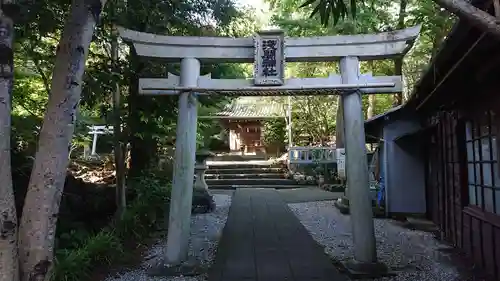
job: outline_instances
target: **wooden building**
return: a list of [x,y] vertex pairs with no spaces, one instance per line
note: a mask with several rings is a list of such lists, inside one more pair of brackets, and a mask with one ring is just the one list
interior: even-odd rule
[[[407,208],[400,204],[398,212],[412,212],[408,208],[417,207],[440,228],[441,238],[457,247],[477,266],[500,281],[500,178],[498,133],[500,129],[500,54],[499,41],[480,31],[466,22],[461,21],[456,24],[415,89],[411,98],[404,106],[366,123],[367,135],[379,140],[387,150],[381,164],[386,170],[387,194],[389,201],[414,201]],[[477,6],[492,12],[493,6],[491,1],[472,1]],[[405,169],[403,180],[400,172],[394,173],[397,167]],[[387,133],[397,127],[397,133],[391,135]]]
[[225,129],[230,152],[234,152],[246,154],[257,154],[262,155],[267,153],[274,152],[275,148],[264,145],[263,138],[263,133],[264,121],[274,118],[285,118],[285,113],[284,106],[280,104],[262,97],[241,97],[236,99],[222,110],[214,115],[206,118],[219,120]]

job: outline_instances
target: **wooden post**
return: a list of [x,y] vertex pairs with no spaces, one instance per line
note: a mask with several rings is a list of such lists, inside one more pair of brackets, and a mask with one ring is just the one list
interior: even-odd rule
[[[182,92],[179,96],[179,113],[177,122],[175,160],[169,218],[166,255],[165,260],[167,264],[176,265],[187,259],[188,251],[188,244],[190,233],[190,223],[193,189],[193,183],[195,164],[197,117],[197,99],[194,93],[186,92]],[[196,86],[200,72],[200,62],[194,58],[184,58],[181,62],[181,84],[184,86]]]

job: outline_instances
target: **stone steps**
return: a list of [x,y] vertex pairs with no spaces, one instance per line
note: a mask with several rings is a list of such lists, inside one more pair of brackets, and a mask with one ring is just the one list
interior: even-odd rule
[[206,174],[205,178],[206,180],[213,179],[283,179],[285,178],[285,174],[284,172],[282,173],[229,173],[223,174],[225,173]]
[[222,167],[209,166],[209,168],[207,169],[205,174],[208,175],[217,174],[221,175],[238,174],[282,174],[286,173],[286,169],[282,168],[265,167],[249,168],[244,168],[221,166]]
[[215,161],[240,161],[259,160],[266,160],[266,157],[262,155],[242,155],[234,154],[231,154],[227,155],[220,155],[214,156],[206,160]]
[[261,186],[282,185],[297,185],[297,183],[293,180],[278,178],[242,178],[238,179],[206,179],[207,186],[214,187],[221,185],[253,185],[257,187]]
[[239,188],[262,188],[285,189],[293,189],[305,187],[311,187],[311,185],[302,185],[291,179],[286,179],[287,169],[280,164],[267,161],[262,161],[248,160],[246,161],[207,161],[208,168],[205,174],[205,181],[210,189],[214,189],[233,190]]
[[294,180],[287,178],[288,170],[283,164],[271,161],[254,160],[236,161],[213,161],[207,161],[207,169],[205,173],[205,181],[210,189],[226,189],[233,190],[239,188],[261,188],[284,189],[310,188],[316,186],[309,184],[301,184]]
[[308,188],[314,188],[317,186],[309,185],[305,185],[295,184],[293,185],[222,185],[210,186],[209,184],[209,189],[220,190],[234,190],[242,188],[254,188],[273,189],[283,190],[287,189]]
[[231,161],[233,162],[229,162],[226,164],[220,164],[216,162],[212,162],[206,163],[210,170],[211,169],[246,169],[255,170],[260,169],[279,168],[284,169],[278,164],[273,164],[259,163],[255,163],[240,161]]

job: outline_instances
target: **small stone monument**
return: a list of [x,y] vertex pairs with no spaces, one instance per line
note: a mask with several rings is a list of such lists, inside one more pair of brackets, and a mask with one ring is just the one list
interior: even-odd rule
[[210,193],[207,185],[205,179],[205,172],[207,168],[206,161],[207,158],[216,155],[211,152],[207,150],[201,150],[196,152],[195,178],[193,194],[192,213],[205,213],[210,212],[215,210],[215,203],[213,197]]

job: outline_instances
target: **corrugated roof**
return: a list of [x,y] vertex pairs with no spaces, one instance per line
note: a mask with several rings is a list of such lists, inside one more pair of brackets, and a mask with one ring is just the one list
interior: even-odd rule
[[382,113],[378,115],[372,117],[372,118],[365,120],[365,123],[369,123],[377,120],[384,117],[389,115],[394,112],[399,111],[402,107],[403,109],[403,105],[401,105],[391,108],[385,112]]
[[227,106],[221,111],[215,114],[212,118],[238,118],[243,119],[247,118],[251,119],[260,118],[267,118],[284,117],[286,116],[283,105],[274,101],[268,99],[257,97],[240,97]]

